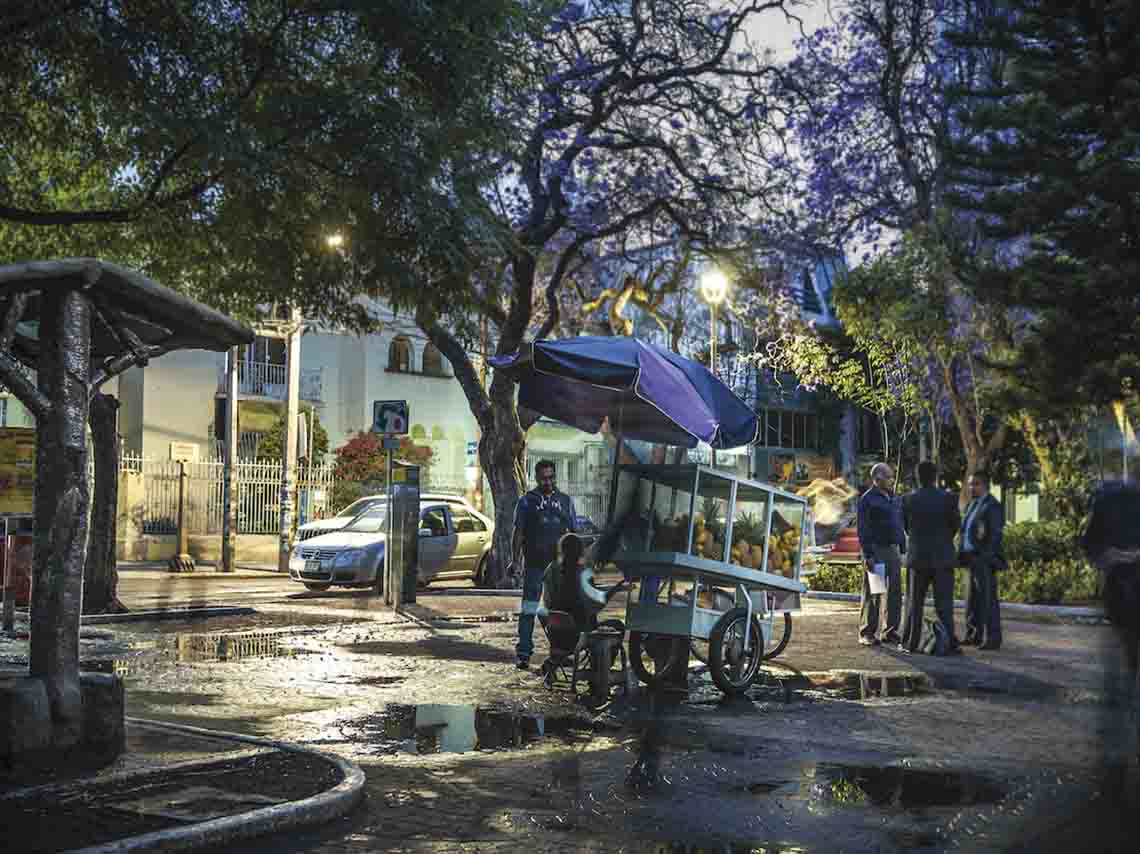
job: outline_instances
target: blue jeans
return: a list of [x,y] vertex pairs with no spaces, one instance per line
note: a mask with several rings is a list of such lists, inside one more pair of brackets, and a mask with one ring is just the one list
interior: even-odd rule
[[533,631],[536,616],[539,612],[544,580],[545,567],[528,567],[525,571],[523,585],[523,592],[519,620],[519,639],[516,648],[516,652],[519,659],[529,659],[534,652],[533,637]]

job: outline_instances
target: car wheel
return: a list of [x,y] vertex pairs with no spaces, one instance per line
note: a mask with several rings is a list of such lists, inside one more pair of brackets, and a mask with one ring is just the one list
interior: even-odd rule
[[322,592],[328,590],[331,586],[331,582],[322,583],[304,582],[305,589],[316,592]]

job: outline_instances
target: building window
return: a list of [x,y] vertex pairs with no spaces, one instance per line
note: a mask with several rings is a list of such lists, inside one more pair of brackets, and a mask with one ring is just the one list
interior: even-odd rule
[[802,450],[818,450],[820,445],[819,436],[819,421],[816,415],[807,413],[782,410],[766,409],[759,412],[761,433],[758,445],[769,447]]
[[880,421],[877,415],[868,411],[860,411],[858,425],[858,453],[863,454],[870,454],[881,453],[883,449],[883,439]]
[[422,372],[426,375],[438,377],[447,377],[443,355],[435,345],[429,342],[426,345],[422,355]]
[[410,341],[402,337],[398,337],[390,343],[388,358],[388,370],[392,372],[410,373],[412,369],[412,350]]

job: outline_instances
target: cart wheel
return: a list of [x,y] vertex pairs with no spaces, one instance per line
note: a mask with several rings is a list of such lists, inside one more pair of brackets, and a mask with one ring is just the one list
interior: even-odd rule
[[[735,603],[734,597],[725,591],[714,588],[713,599],[713,609],[719,611],[727,611],[733,608]],[[690,642],[690,649],[693,656],[703,664],[708,664],[708,641],[692,638]],[[683,594],[676,594],[671,597],[671,604],[678,606],[686,606],[691,603],[692,591],[690,590]]]
[[744,632],[748,613],[746,608],[738,607],[724,614],[715,625],[710,635],[709,646],[709,669],[714,682],[723,693],[729,696],[736,696],[744,693],[752,684],[758,674],[764,656],[762,651],[763,637],[758,619],[752,615],[748,647],[744,646]]
[[685,659],[685,639],[680,637],[632,631],[629,636],[630,663],[639,680],[648,686],[652,687],[675,671]]
[[[791,638],[792,632],[792,615],[789,613],[784,613],[784,621],[783,632],[779,642],[765,651],[764,659],[769,660],[776,657],[785,649]],[[773,633],[773,640],[775,637],[775,633]]]

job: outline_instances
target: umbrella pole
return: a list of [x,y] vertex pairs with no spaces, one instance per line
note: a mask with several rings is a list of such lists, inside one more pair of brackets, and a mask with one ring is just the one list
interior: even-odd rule
[[617,488],[619,480],[619,470],[623,445],[623,438],[620,432],[617,436],[617,443],[615,447],[613,464],[611,474],[611,478],[608,510],[607,519],[607,526],[614,521],[614,515],[616,511],[616,506]]

